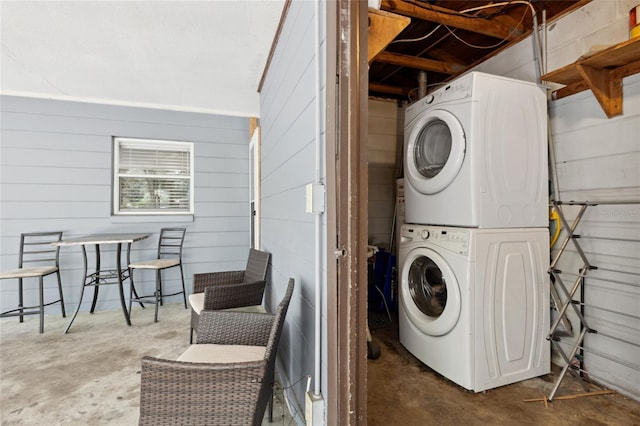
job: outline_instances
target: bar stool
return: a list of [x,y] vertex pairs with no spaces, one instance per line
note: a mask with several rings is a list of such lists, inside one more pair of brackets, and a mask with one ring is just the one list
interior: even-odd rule
[[[163,304],[163,298],[180,294],[183,294],[185,310],[187,307],[184,277],[182,262],[182,252],[184,240],[186,232],[186,228],[162,228],[160,234],[158,245],[158,254],[156,259],[134,262],[129,264],[129,276],[131,281],[129,305],[129,313],[131,313],[132,302],[139,302],[144,309],[143,302],[156,304],[154,321],[158,322],[158,306]],[[156,284],[154,293],[150,295],[146,295],[138,296],[135,287],[133,277],[133,271],[136,269],[156,270]],[[163,294],[162,287],[161,271],[178,266],[180,269],[182,284],[182,291],[177,292],[170,294]]]
[[[66,317],[59,266],[59,247],[52,244],[62,240],[62,232],[54,232],[26,233],[21,234],[18,268],[0,274],[0,280],[13,279],[18,279],[18,307],[14,309],[0,313],[0,318],[15,316],[19,316],[19,322],[24,322],[24,315],[31,315],[40,314],[40,324],[39,333],[44,333],[44,307],[60,302],[63,317]],[[24,307],[23,281],[26,278],[39,278],[39,305]],[[57,276],[59,299],[46,303],[44,301],[44,277],[55,273]]]

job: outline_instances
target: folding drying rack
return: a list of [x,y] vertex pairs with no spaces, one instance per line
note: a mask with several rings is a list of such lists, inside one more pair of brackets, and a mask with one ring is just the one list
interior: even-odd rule
[[[585,347],[584,340],[588,333],[600,333],[591,327],[585,317],[585,308],[605,311],[640,322],[640,318],[637,314],[612,310],[607,308],[585,304],[584,289],[585,279],[590,272],[596,270],[621,274],[626,274],[630,277],[636,277],[636,283],[597,277],[598,280],[638,288],[637,277],[640,277],[640,272],[636,271],[632,272],[621,270],[603,268],[592,264],[580,244],[580,238],[593,238],[611,240],[615,240],[623,243],[636,244],[640,243],[639,239],[611,237],[584,237],[575,232],[588,208],[600,205],[617,205],[640,204],[640,201],[603,201],[599,202],[585,201],[572,201],[568,202],[554,201],[552,203],[558,213],[563,229],[566,234],[549,268],[552,284],[552,294],[559,314],[551,326],[549,334],[547,338],[563,359],[564,365],[547,400],[552,401],[562,382],[567,373],[580,378],[580,382],[587,392],[584,382],[586,373],[582,356],[578,366],[574,361],[576,356],[588,352],[594,355],[635,370],[640,372],[640,365],[600,351]],[[576,274],[558,269],[558,263],[565,253],[570,241],[575,246],[575,251],[580,258],[582,265]],[[568,342],[563,339],[566,335],[562,331],[561,326],[569,323],[567,316],[570,306],[580,320],[580,332],[575,342]],[[580,206],[573,222],[569,224],[561,207],[562,205],[573,206]],[[574,278],[574,283],[569,290],[563,281],[562,276]],[[631,342],[625,340],[626,343],[640,348],[640,342]],[[614,336],[599,334],[613,339],[622,340]],[[580,298],[576,299],[578,291]]]

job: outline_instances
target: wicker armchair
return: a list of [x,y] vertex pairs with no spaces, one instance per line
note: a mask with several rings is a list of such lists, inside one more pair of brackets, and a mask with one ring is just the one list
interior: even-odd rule
[[188,298],[191,309],[190,343],[193,343],[193,332],[198,329],[198,324],[201,310],[220,310],[234,308],[245,308],[244,311],[265,312],[259,308],[262,302],[268,265],[271,254],[251,248],[245,270],[216,272],[194,274],[192,294]]
[[140,410],[139,425],[173,425],[178,424],[201,425],[261,425],[268,402],[270,406],[270,421],[272,421],[273,387],[277,349],[294,286],[294,280],[290,278],[285,296],[274,314],[266,314],[224,311],[203,311],[197,336],[198,343],[192,346],[176,361],[146,357],[142,359]]

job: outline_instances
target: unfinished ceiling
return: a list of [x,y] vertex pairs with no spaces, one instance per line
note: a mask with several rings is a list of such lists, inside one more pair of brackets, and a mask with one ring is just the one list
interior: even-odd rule
[[[380,52],[370,53],[369,92],[371,96],[408,100],[416,100],[421,70],[426,72],[428,91],[437,88],[438,84],[448,81],[531,34],[535,14],[538,24],[542,23],[544,10],[547,23],[586,4],[591,0],[541,0],[500,2],[480,0],[406,0],[381,0],[379,13],[370,9],[370,43],[378,37],[372,34],[373,15],[387,15],[387,23],[377,28],[393,28],[394,17],[388,14],[396,15],[395,22],[404,20],[408,24],[399,34],[390,36],[388,31],[383,31],[382,38],[394,38],[384,43]],[[398,28],[404,27],[398,23]]]

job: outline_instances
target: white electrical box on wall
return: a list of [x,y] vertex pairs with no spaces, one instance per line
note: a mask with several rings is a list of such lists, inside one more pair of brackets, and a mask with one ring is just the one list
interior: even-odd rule
[[319,214],[325,212],[325,188],[323,184],[319,183],[311,183],[306,185],[306,203],[305,212],[310,213]]

